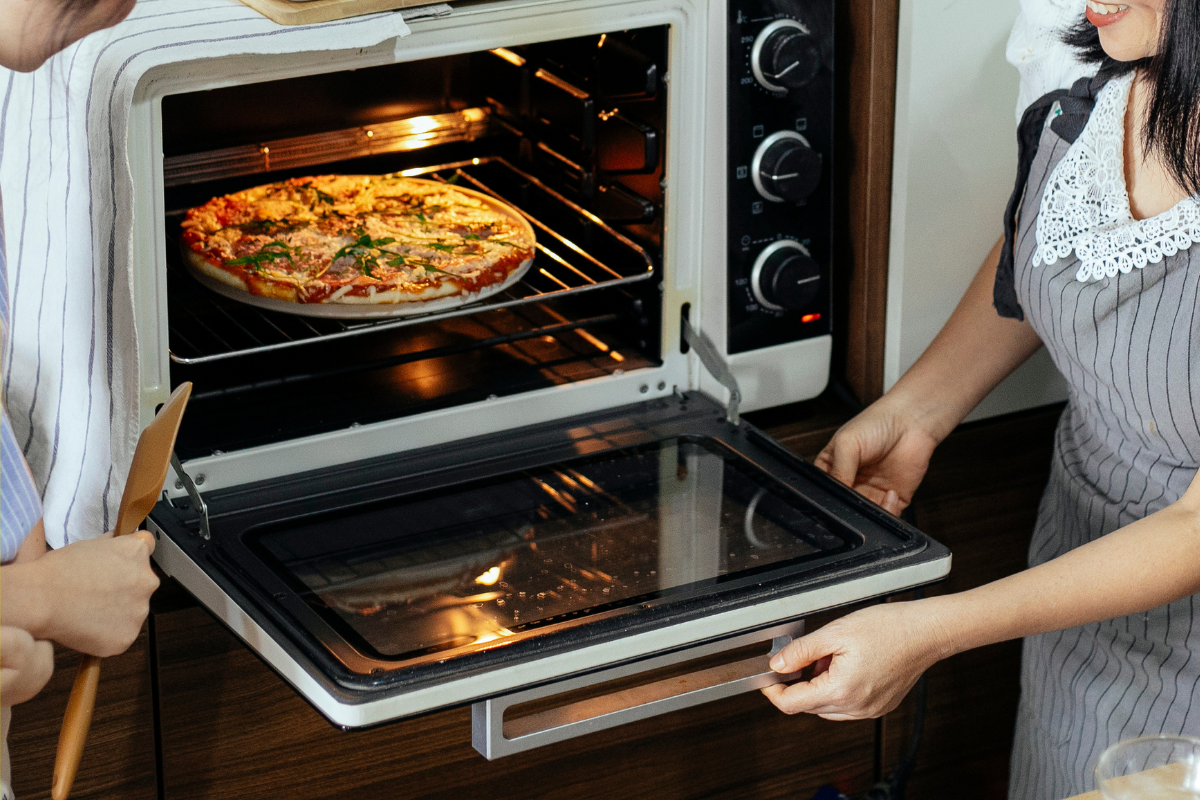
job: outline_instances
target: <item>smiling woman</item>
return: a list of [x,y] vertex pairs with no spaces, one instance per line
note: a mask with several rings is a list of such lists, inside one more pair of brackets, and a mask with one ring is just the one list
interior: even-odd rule
[[1200,9],[1194,0],[1133,0],[1119,4],[1090,3],[1066,37],[1096,74],[1050,93],[1030,106],[1021,121],[1019,178],[1004,220],[1006,235],[996,244],[953,314],[926,352],[887,394],[840,430],[818,458],[817,464],[895,514],[909,504],[937,445],[1004,377],[1044,345],[1071,386],[1070,399],[1058,426],[1049,479],[1030,546],[1028,570],[966,593],[868,607],[797,640],[776,656],[771,667],[787,674],[815,664],[812,680],[763,690],[780,709],[842,720],[876,716],[893,709],[926,668],[942,658],[990,643],[1024,636],[1021,702],[1011,765],[1010,800],[1054,800],[1090,790],[1098,754],[1117,740],[1154,733],[1200,735],[1200,488],[1200,420],[1193,397],[1200,386],[1200,262],[1200,155]]

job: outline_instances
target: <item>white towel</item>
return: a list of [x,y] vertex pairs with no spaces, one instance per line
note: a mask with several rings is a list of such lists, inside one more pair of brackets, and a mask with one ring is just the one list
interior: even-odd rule
[[[112,526],[138,435],[138,345],[133,316],[130,262],[132,187],[125,149],[129,108],[141,76],[160,65],[232,55],[338,50],[371,46],[409,34],[399,11],[296,28],[280,26],[234,0],[140,0],[127,20],[69,47],[31,75],[0,70],[0,192],[3,196],[12,324],[6,373],[1,377],[11,420],[43,496],[47,537],[53,546],[98,535]],[[446,13],[443,7],[417,10],[419,15]]]

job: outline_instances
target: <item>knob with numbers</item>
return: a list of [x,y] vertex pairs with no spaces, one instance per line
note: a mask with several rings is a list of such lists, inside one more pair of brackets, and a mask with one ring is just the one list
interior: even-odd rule
[[822,158],[800,134],[790,131],[779,131],[764,139],[756,151],[751,164],[751,179],[756,190],[762,197],[773,202],[802,203],[810,196],[820,182],[822,171]]
[[764,88],[776,95],[786,95],[789,90],[800,88],[813,79],[819,70],[821,55],[815,39],[802,23],[790,19],[780,19],[766,26],[756,37],[751,50],[751,67],[755,80]]
[[750,278],[750,288],[756,300],[762,307],[772,311],[802,310],[817,296],[821,280],[819,266],[803,245],[793,240],[787,239],[774,242],[760,253],[753,266]]

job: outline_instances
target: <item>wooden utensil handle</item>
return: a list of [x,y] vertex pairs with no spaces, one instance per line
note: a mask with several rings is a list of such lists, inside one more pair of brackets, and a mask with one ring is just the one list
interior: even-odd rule
[[101,658],[86,654],[80,663],[71,693],[69,697],[57,750],[51,797],[55,800],[67,800],[75,779],[95,706],[100,670]]

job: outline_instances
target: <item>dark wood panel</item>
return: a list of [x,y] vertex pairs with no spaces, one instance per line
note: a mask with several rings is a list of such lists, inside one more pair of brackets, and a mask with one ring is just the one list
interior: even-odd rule
[[[150,800],[157,797],[148,636],[145,630],[123,655],[104,659],[95,712],[72,794],[73,799]],[[43,692],[27,703],[14,707],[9,742],[12,761],[14,790],[21,800],[49,798],[55,755],[62,717],[80,658],[77,653],[57,646],[55,674]]]
[[761,798],[804,797],[826,782],[850,792],[860,792],[871,783],[873,763],[873,723],[833,724],[814,718],[790,718],[777,713],[757,692],[488,763],[469,746],[469,709],[444,712],[366,732],[337,732],[203,610],[194,607],[155,616],[160,670],[165,799],[234,797],[303,800],[323,798],[479,797],[496,798]]
[[[965,426],[950,436],[935,455],[928,475],[913,503],[918,527],[953,550],[954,562],[949,580],[929,590],[931,594],[962,591],[1022,570],[1040,497],[1048,476],[1053,432],[1061,407],[1057,406]],[[1019,693],[1020,642],[1008,642],[968,652],[935,665],[928,674],[926,732],[907,796],[911,800],[931,800],[967,794],[973,798],[1001,800],[1006,797],[1008,764]],[[907,749],[911,730],[912,697],[884,720],[882,749],[885,770]]]
[[837,11],[838,72],[836,122],[841,134],[837,140],[835,184],[836,192],[835,241],[839,242],[835,292],[837,299],[835,369],[843,373],[849,386],[863,402],[871,402],[883,393],[883,363],[886,311],[897,42],[899,0],[838,0]]

